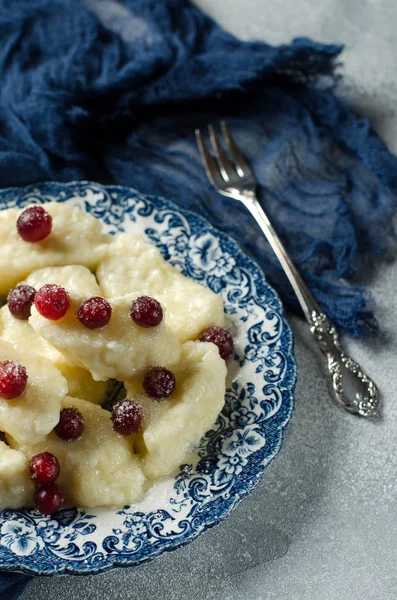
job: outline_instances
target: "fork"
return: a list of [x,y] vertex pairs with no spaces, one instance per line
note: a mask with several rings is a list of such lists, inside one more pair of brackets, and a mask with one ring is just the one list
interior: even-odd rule
[[220,194],[242,202],[255,219],[280,262],[298,299],[317,345],[326,356],[335,399],[337,404],[349,412],[364,417],[376,416],[379,403],[379,393],[375,384],[349,356],[343,351],[336,328],[322,311],[289,256],[256,196],[257,183],[253,172],[240,150],[225,122],[222,120],[221,124],[226,152],[213,126],[207,126],[212,148],[211,152],[200,130],[195,130],[197,142],[206,173],[210,181]]

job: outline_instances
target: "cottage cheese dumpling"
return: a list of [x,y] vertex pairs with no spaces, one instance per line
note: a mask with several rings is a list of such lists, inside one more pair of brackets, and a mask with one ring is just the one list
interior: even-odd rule
[[50,266],[80,264],[92,269],[96,267],[104,255],[111,237],[103,233],[101,222],[82,210],[68,204],[51,202],[43,205],[45,209],[52,217],[52,230],[49,236],[42,241],[33,243],[25,242],[19,235],[16,228],[16,223],[22,209],[7,209],[0,212],[0,238],[1,242],[0,263],[0,295],[6,295],[8,291],[35,269]]
[[84,415],[85,429],[80,439],[69,442],[62,440],[53,432],[43,441],[35,445],[22,445],[9,438],[10,445],[24,453],[28,459],[37,453],[48,451],[56,456],[60,464],[60,473],[57,482],[65,498],[66,504],[89,507],[106,506],[121,506],[137,501],[142,494],[144,479],[139,460],[134,454],[126,437],[120,436],[113,430],[110,419],[110,413],[100,407],[76,398],[66,397],[62,403],[62,407],[74,406]]
[[0,339],[5,341],[24,352],[26,348],[33,349],[34,352],[50,360],[53,365],[58,368],[67,381],[69,395],[79,397],[92,402],[101,404],[105,399],[106,395],[106,383],[94,381],[90,372],[85,369],[72,363],[60,352],[34,331],[28,321],[16,319],[10,312],[6,304],[0,310]]
[[62,356],[58,351],[35,332],[27,320],[21,320],[14,317],[9,310],[8,305],[4,305],[0,310],[0,339],[1,339],[17,348],[19,348],[21,352],[27,349],[32,350],[36,353],[49,359],[53,364],[59,368],[58,364],[64,360]]
[[0,510],[7,508],[18,508],[22,506],[26,507],[34,505],[33,499],[35,487],[28,473],[26,456],[21,452],[10,448],[2,441],[0,441]]
[[11,400],[0,398],[0,430],[7,432],[20,442],[29,443],[36,443],[49,433],[59,421],[60,405],[67,392],[67,382],[58,369],[47,359],[32,351],[15,347],[0,338],[0,361],[10,360],[19,362],[26,368],[28,376],[27,386],[23,395]]
[[35,270],[29,274],[24,283],[38,290],[41,287],[47,284],[54,284],[59,285],[70,291],[74,291],[81,294],[98,295],[100,296],[102,293],[95,276],[88,268],[81,265],[69,265],[58,267],[47,267]]
[[[44,351],[39,352],[52,360],[54,365],[60,370],[68,382],[69,395],[100,404],[105,400],[107,387],[105,382],[94,381],[90,372],[67,360],[66,357],[42,338],[36,334],[29,324]],[[86,294],[94,296],[101,296],[102,292],[93,273],[86,267],[79,265],[71,265],[59,267],[48,267],[34,271],[27,277],[25,283],[33,287],[37,290],[44,285],[49,284],[59,285],[70,291],[80,294]]]
[[138,378],[130,383],[125,383],[128,398],[134,399],[143,406],[144,426],[142,432],[134,436],[137,451],[142,453],[144,474],[149,480],[165,476],[182,463],[188,452],[192,450],[214,423],[224,404],[226,368],[224,361],[220,358],[218,348],[211,343],[187,342],[182,346],[180,364],[173,370],[176,377],[176,388],[168,399],[160,401],[152,400],[144,395]]
[[[7,305],[0,308],[0,361],[12,361],[2,367],[2,396],[21,396],[0,400],[0,443],[0,509],[34,506],[36,486],[29,475],[28,462],[37,453],[49,452],[57,457],[61,471],[56,481],[67,506],[102,507],[120,507],[140,500],[149,480],[159,479],[171,474],[185,459],[215,422],[224,404],[226,367],[215,344],[196,341],[208,326],[224,326],[224,307],[220,296],[186,277],[163,259],[159,250],[138,236],[122,234],[115,238],[103,233],[101,222],[82,210],[63,203],[49,203],[43,206],[52,218],[52,232],[39,242],[26,242],[18,235],[16,224],[22,209],[0,210],[0,299],[21,282],[38,290],[48,283],[66,288],[71,302],[54,299],[54,289],[44,290],[36,298],[36,304],[50,319],[43,317],[33,303],[29,320],[16,319]],[[137,434],[122,435],[113,430],[111,413],[98,405],[117,392],[112,379],[124,382],[128,397],[140,403],[143,411],[143,426]],[[176,387],[167,400],[156,401],[145,395],[142,384],[146,371],[153,366],[167,367],[175,374]],[[54,432],[62,408],[75,406],[83,415],[85,427],[81,437],[72,441],[64,441]],[[164,317],[160,324],[149,328],[151,318],[157,322],[148,305],[130,316],[131,302],[144,294],[161,302]],[[31,302],[21,299],[22,291],[9,297],[11,310],[22,318],[28,315]],[[18,229],[26,239],[38,239],[42,232],[36,222],[32,233],[26,218]],[[112,311],[98,301],[81,307],[82,302],[95,296],[108,298]],[[25,375],[15,362],[25,366],[28,377],[25,390]],[[122,432],[113,415],[114,427]],[[44,509],[37,498],[37,509]]]
[[[33,348],[35,352],[49,359],[59,369],[66,379],[68,384],[68,394],[77,397],[96,403],[101,403],[105,400],[106,392],[106,383],[94,381],[90,372],[75,364],[69,360],[53,346],[35,332],[28,321],[16,319],[10,312],[7,305],[0,308],[0,338],[19,348]],[[59,267],[49,267],[33,271],[24,282],[37,290],[47,283],[60,285],[70,290],[92,295],[100,295],[101,291],[94,275],[85,266],[74,265]]]
[[80,398],[95,404],[101,404],[105,401],[107,394],[107,383],[104,381],[95,381],[89,371],[84,368],[74,364],[66,359],[64,356],[59,353],[62,358],[62,360],[53,364],[60,370],[60,371],[67,381],[68,389],[68,395],[74,397]]
[[174,267],[163,259],[159,250],[154,246],[146,243],[142,237],[125,234],[120,234],[109,246],[105,257],[99,265],[97,272],[97,278],[105,296],[109,298],[126,294],[136,291],[153,297],[166,307],[166,323],[169,328],[176,333],[181,342],[191,339],[197,339],[202,331],[212,325],[224,326],[224,309],[222,299],[208,288],[201,285],[183,275]]
[[137,325],[130,319],[129,312],[132,301],[140,294],[131,294],[111,300],[112,315],[108,324],[100,329],[90,330],[80,323],[76,317],[77,309],[84,297],[71,293],[72,304],[65,317],[58,321],[50,321],[41,316],[33,305],[29,321],[35,331],[64,354],[72,362],[90,371],[95,381],[104,381],[110,378],[121,380],[127,380],[150,365],[170,366],[179,360],[180,352],[180,345],[175,334],[167,330],[164,321],[156,327],[144,328]]

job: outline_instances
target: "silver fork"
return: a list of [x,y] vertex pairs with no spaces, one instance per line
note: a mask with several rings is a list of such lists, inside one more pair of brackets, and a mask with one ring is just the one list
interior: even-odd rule
[[220,194],[240,201],[249,210],[263,232],[279,260],[299,301],[317,345],[326,356],[336,403],[351,413],[366,417],[376,415],[379,402],[379,396],[377,388],[372,380],[364,374],[359,365],[346,355],[341,346],[336,328],[321,310],[286,251],[282,243],[257,199],[256,193],[257,183],[253,173],[233,138],[225,122],[220,122],[228,154],[224,149],[212,125],[208,126],[212,150],[210,151],[200,130],[196,130],[196,139],[208,178]]

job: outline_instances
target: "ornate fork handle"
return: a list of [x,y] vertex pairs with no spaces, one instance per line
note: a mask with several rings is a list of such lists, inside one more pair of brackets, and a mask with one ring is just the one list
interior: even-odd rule
[[379,396],[377,388],[371,379],[363,373],[359,365],[346,355],[342,349],[336,329],[321,310],[289,256],[257,199],[254,188],[243,191],[233,188],[231,195],[242,202],[251,213],[262,230],[278,258],[297,296],[310,327],[311,332],[318,346],[328,359],[328,369],[331,376],[333,389],[337,403],[351,413],[366,417],[376,415],[379,402]]

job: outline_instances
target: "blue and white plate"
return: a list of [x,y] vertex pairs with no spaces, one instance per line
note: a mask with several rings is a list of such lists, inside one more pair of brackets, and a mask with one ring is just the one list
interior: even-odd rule
[[291,330],[286,322],[278,296],[265,281],[259,267],[243,254],[232,240],[212,227],[207,221],[160,198],[145,196],[134,190],[120,187],[105,187],[92,183],[73,182],[69,184],[52,183],[0,191],[0,209],[52,201],[66,202],[80,207],[100,219],[109,232],[123,231],[144,233],[161,251],[164,257],[185,274],[222,295],[236,343],[236,356],[230,367],[225,406],[212,430],[207,433],[196,452],[181,466],[177,475],[152,487],[141,503],[114,510],[108,509],[86,510],[79,508],[61,510],[55,517],[44,517],[34,510],[3,510],[0,516],[0,569],[35,574],[85,574],[101,572],[115,567],[136,565],[190,542],[210,527],[218,523],[254,488],[281,447],[286,426],[292,414],[296,371]]

